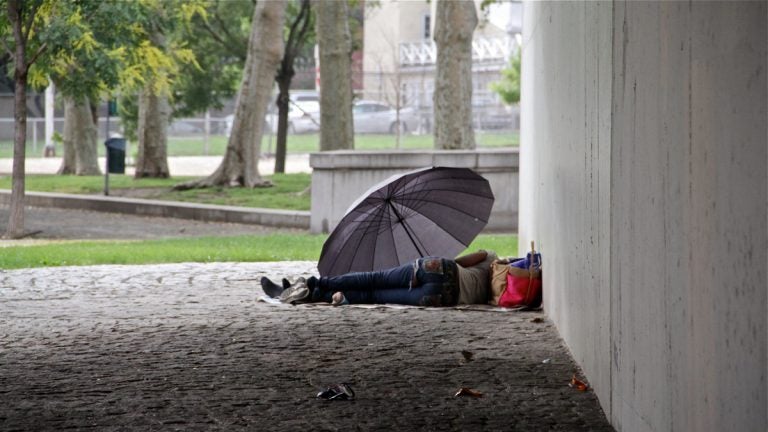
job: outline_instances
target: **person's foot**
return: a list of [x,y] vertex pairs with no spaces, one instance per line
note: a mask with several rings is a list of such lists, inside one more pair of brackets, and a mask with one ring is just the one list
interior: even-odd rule
[[284,288],[276,284],[266,277],[262,277],[260,281],[262,289],[266,295],[272,298],[276,298],[280,297],[284,290]]
[[296,282],[289,287],[283,291],[280,297],[281,302],[286,303],[294,304],[299,302],[303,302],[309,299],[311,293],[308,287],[304,278],[299,278]]

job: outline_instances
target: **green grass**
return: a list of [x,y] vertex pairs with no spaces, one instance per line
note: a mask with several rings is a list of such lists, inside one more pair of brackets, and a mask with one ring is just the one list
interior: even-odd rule
[[[112,196],[122,196],[127,195],[152,199],[250,207],[271,208],[293,210],[310,210],[310,194],[300,193],[309,187],[312,175],[305,173],[295,174],[277,174],[266,177],[274,183],[275,187],[250,189],[246,188],[214,188],[179,191],[169,190],[173,185],[190,179],[182,177],[167,179],[137,179],[122,175],[110,175],[110,191]],[[104,176],[27,175],[25,182],[26,191],[80,194],[101,194],[104,186]],[[0,189],[11,189],[11,176],[0,176]],[[136,194],[136,189],[141,189],[141,195]],[[130,190],[135,190],[129,195]]]
[[[150,264],[192,262],[259,262],[304,260],[317,261],[326,235],[295,234],[273,234],[263,236],[207,237],[138,241],[98,241],[54,243],[32,246],[17,246],[4,248],[0,254],[0,269],[10,269],[59,266],[71,266],[117,264]],[[517,250],[517,236],[513,234],[501,234],[497,235],[480,235],[467,250],[487,249],[494,250],[501,256],[515,255]]]
[[[207,148],[202,137],[178,138],[169,137],[168,146],[168,156],[177,156],[223,155],[227,142],[227,138],[223,136],[211,136]],[[478,147],[496,147],[515,146],[519,145],[519,136],[517,132],[476,132],[475,136]],[[359,150],[388,150],[397,148],[395,135],[356,135],[355,140],[355,148]],[[289,135],[287,143],[288,152],[299,154],[319,151],[319,134],[314,134],[305,134]],[[401,149],[432,149],[434,142],[432,135],[403,135],[401,139]],[[262,152],[267,153],[274,153],[276,139],[275,135],[266,135],[262,141]],[[0,158],[12,158],[12,141],[0,141]],[[37,152],[33,149],[31,139],[28,139],[26,157],[41,157],[42,144],[38,143]],[[135,143],[130,143],[129,152],[135,154],[136,150]],[[100,144],[98,150],[102,157],[104,153],[104,146]],[[63,151],[61,146],[57,146],[56,154],[61,155]]]
[[310,211],[311,199],[309,193],[303,193],[311,184],[311,175],[307,173],[296,173],[294,174],[276,174],[266,177],[273,182],[274,187],[252,189],[244,188],[225,188],[221,187],[180,191],[173,191],[167,190],[154,199],[224,205]]

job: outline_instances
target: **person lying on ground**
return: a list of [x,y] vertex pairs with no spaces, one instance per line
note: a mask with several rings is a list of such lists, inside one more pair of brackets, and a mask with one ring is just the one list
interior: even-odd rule
[[287,303],[328,302],[335,305],[346,304],[397,304],[421,306],[453,306],[459,304],[487,304],[490,293],[490,265],[497,257],[496,252],[481,250],[455,259],[451,259],[431,256],[417,259],[411,263],[380,271],[354,272],[336,276],[301,278],[291,285],[285,278],[281,287],[265,277],[261,279],[261,286],[266,294]]

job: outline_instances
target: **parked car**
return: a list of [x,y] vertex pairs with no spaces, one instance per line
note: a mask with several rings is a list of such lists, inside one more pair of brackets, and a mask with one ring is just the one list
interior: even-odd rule
[[[287,130],[289,134],[315,132],[319,131],[320,125],[319,101],[317,101],[311,93],[301,93],[296,96],[300,99],[295,101],[292,94],[289,105],[288,122]],[[277,106],[272,102],[265,117],[265,132],[277,133],[278,121]],[[231,114],[225,117],[225,134],[228,138],[231,132],[234,115]]]
[[[316,132],[320,130],[320,109],[319,102],[310,100],[304,101],[296,101],[292,100],[289,104],[288,121],[287,131],[290,134]],[[273,133],[277,133],[278,119],[277,108],[267,113],[265,120],[269,130]]]
[[[354,103],[353,110],[353,117],[355,133],[388,133],[393,134],[397,132],[398,124],[398,115],[397,110],[386,104],[377,101],[365,100],[360,100]],[[416,130],[418,125],[418,118],[415,112],[412,108],[407,107],[400,109],[399,118],[400,133],[404,133]]]
[[195,135],[202,134],[204,131],[202,122],[198,123],[193,119],[175,119],[168,125],[167,133],[172,136],[182,136]]

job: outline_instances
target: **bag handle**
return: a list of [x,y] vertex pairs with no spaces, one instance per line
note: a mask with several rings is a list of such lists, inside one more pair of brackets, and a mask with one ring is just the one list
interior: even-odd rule
[[535,257],[535,252],[534,241],[531,241],[531,258],[529,262],[529,281],[524,299],[525,303],[529,302],[529,298],[531,291],[531,287],[533,283],[533,269],[534,265],[533,264]]

